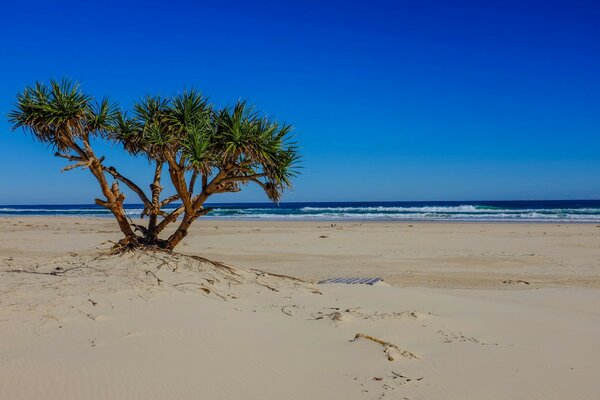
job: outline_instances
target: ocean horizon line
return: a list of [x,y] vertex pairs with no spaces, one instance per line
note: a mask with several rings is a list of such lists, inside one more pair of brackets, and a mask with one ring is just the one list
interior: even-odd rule
[[[270,204],[276,206],[281,205],[308,204],[306,203],[316,204],[320,203],[333,204],[337,203],[341,204],[392,203],[485,203],[506,203],[529,202],[600,202],[600,197],[595,199],[583,198],[543,199],[538,199],[534,198],[528,199],[472,199],[450,200],[352,200],[348,201],[340,200],[297,201],[282,201],[278,203],[267,201],[212,202],[207,202],[206,205],[235,205]],[[55,202],[43,202],[39,203],[0,203],[0,207],[22,207],[45,206],[97,206],[93,203],[67,202],[63,203]],[[124,206],[142,206],[142,203],[136,202],[125,202]],[[172,204],[180,205],[182,203],[174,202]]]

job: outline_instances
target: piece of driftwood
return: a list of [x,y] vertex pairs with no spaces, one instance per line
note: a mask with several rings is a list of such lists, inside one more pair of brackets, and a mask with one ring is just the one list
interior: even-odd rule
[[419,359],[416,355],[409,351],[400,349],[397,345],[387,342],[375,337],[361,333],[357,333],[355,336],[350,342],[353,342],[359,339],[364,339],[372,341],[381,345],[384,347],[384,351],[389,361],[393,361],[397,358],[394,357],[394,352],[397,352],[401,356],[405,358],[412,359]]

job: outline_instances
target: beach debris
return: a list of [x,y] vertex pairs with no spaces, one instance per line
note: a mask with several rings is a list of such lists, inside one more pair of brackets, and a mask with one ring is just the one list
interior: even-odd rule
[[90,319],[94,321],[96,320],[96,317],[93,315],[89,313],[85,313],[84,311],[80,310],[79,310],[80,312]]
[[331,284],[335,283],[348,284],[362,284],[373,285],[383,281],[382,278],[371,277],[361,278],[357,277],[351,278],[337,277],[329,278],[322,280],[317,283],[322,284]]
[[531,283],[527,281],[523,280],[505,280],[501,283],[506,284],[521,284],[530,285]]
[[[180,286],[191,285],[197,286],[199,290],[200,290],[206,294],[213,294],[218,297],[224,301],[226,301],[226,297],[218,293],[213,289],[207,288],[204,284],[196,282],[180,282],[182,283],[178,283],[171,285],[176,288]],[[209,281],[208,279],[204,278],[205,280]]]
[[[52,271],[48,272],[44,272],[28,270],[24,269],[15,269],[4,271],[10,273],[19,273],[34,274],[43,275],[58,276],[62,276],[68,272],[83,269],[90,269],[96,272],[102,273],[105,277],[109,275],[104,270],[89,266],[82,265],[69,268],[55,267]],[[9,265],[11,264],[5,263]]]
[[419,381],[423,380],[423,377],[415,378],[411,378],[407,376],[400,374],[397,373],[393,371],[390,372],[394,375],[392,379],[399,379],[397,378],[404,379],[404,380],[405,383],[413,381]]
[[343,317],[342,318],[342,314],[340,312],[336,311],[337,312],[334,312],[330,315],[331,319],[335,322],[341,322]]
[[416,355],[409,351],[400,349],[397,345],[391,343],[375,337],[361,333],[357,333],[354,338],[349,341],[352,342],[356,341],[359,339],[364,339],[372,341],[379,344],[383,346],[385,355],[389,361],[393,361],[399,357],[411,359],[419,359]]
[[[269,276],[291,281],[296,286],[302,287],[310,290],[313,294],[317,294],[322,295],[320,291],[311,287],[310,283],[298,278],[286,275],[263,271],[258,269],[250,269],[249,271],[253,272],[258,277],[269,277]],[[255,281],[254,283],[258,284],[258,285],[266,287],[274,292],[278,292],[279,290],[273,287]]]
[[289,306],[285,306],[281,308],[281,312],[285,314],[285,315],[292,316],[294,315],[290,312],[285,310]]
[[261,276],[268,275],[280,278],[291,280],[297,282],[306,284],[307,282],[301,279],[294,277],[286,275],[263,271],[258,269],[250,269],[250,271],[257,273],[257,275]]
[[296,305],[286,305],[282,307],[281,308],[281,312],[289,316],[293,316],[293,314],[290,309],[298,308],[298,306]]
[[[343,319],[343,315],[342,313],[338,311],[334,311],[329,313],[324,313],[320,311],[317,312],[312,314],[313,318],[311,319],[315,320],[330,319],[336,323],[336,324],[342,321]],[[339,308],[338,308],[334,308],[332,309],[339,310]]]
[[335,310],[331,312],[326,312],[318,311],[312,314],[314,320],[320,320],[326,318],[333,320],[335,322],[340,322],[345,319],[344,316],[349,316],[369,320],[398,319],[404,319],[406,318],[416,320],[420,318],[418,313],[414,311],[386,312],[378,312],[380,311],[370,312],[364,311],[359,308],[347,308],[344,310],[338,307],[329,307],[328,310]]
[[441,330],[437,330],[436,333],[440,335],[443,343],[454,343],[456,342],[477,344],[487,346],[499,346],[499,343],[491,342],[484,342],[472,336],[468,336],[460,332],[448,332]]
[[435,331],[442,337],[442,343],[464,342],[475,343],[477,344],[481,342],[476,338],[471,336],[467,336],[461,332],[446,332],[442,330]]

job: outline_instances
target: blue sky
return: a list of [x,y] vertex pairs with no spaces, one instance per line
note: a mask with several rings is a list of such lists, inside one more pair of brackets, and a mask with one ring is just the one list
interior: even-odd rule
[[[65,161],[51,157],[52,151],[18,131],[12,132],[6,118],[17,92],[36,81],[66,77],[79,81],[87,92],[99,97],[107,95],[125,107],[146,94],[171,95],[193,85],[221,106],[245,98],[270,115],[293,124],[304,155],[302,175],[283,201],[542,199],[577,199],[600,198],[600,4],[592,2],[391,1],[155,2],[12,1],[4,3],[0,26],[0,75],[0,204],[91,203],[99,191],[85,171],[59,173]],[[101,153],[123,172],[143,182],[148,175],[146,162],[125,157],[118,147],[102,146]],[[254,188],[232,195],[223,195],[214,201],[265,201],[265,197]]]

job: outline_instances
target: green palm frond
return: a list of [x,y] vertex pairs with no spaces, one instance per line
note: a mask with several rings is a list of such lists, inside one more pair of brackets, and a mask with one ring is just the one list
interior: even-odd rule
[[235,176],[241,176],[264,175],[262,186],[268,197],[274,201],[279,201],[283,191],[291,187],[293,178],[298,174],[300,159],[297,146],[291,134],[292,127],[286,124],[282,124],[269,118],[262,116],[245,102],[241,101],[231,108],[222,109],[216,116],[216,122],[215,147],[217,151],[216,158],[221,160],[221,168],[225,168],[227,164],[236,164],[244,167],[236,170]]
[[126,151],[133,155],[138,155],[143,152],[143,148],[140,144],[141,136],[139,133],[142,129],[134,118],[129,118],[126,112],[118,112],[114,119],[112,128],[109,133],[109,138],[117,143],[121,143]]
[[187,127],[185,139],[182,144],[182,153],[187,159],[191,168],[200,172],[204,175],[210,175],[215,160],[214,155],[212,128],[212,125],[199,123]]
[[185,91],[174,98],[172,100],[168,108],[168,114],[167,118],[169,123],[174,130],[181,133],[188,127],[195,125],[205,120],[208,115],[212,113],[212,109],[208,102],[208,99],[202,96],[200,92],[194,89]]
[[101,134],[106,134],[114,130],[116,125],[119,121],[120,112],[116,104],[110,102],[107,98],[103,98],[101,102],[97,102],[90,107],[90,113],[88,116],[88,124],[89,128]]
[[129,119],[124,114],[118,119],[114,127],[114,131],[110,138],[121,143],[128,152],[134,155],[143,155],[150,160],[164,161],[165,151],[169,148],[171,141],[168,125],[166,124],[167,110],[170,101],[157,96],[147,96],[133,105],[133,116]]
[[37,83],[32,87],[28,87],[21,93],[17,95],[17,102],[15,108],[9,113],[9,121],[13,124],[13,128],[23,127],[31,132],[35,138],[60,150],[68,148],[77,138],[81,138],[103,133],[96,129],[98,121],[94,120],[95,112],[92,105],[91,97],[82,92],[78,84],[67,80],[57,81],[51,80],[49,87],[42,83]]
[[161,121],[165,118],[167,108],[170,100],[161,98],[160,96],[147,96],[135,104],[133,108],[135,119],[141,124],[146,124],[155,123]]

